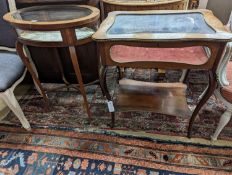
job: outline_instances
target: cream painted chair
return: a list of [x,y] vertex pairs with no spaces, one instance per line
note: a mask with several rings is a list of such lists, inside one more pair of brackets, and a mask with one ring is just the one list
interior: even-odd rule
[[15,49],[13,48],[17,37],[16,33],[12,27],[4,21],[3,22],[2,16],[9,10],[8,5],[8,1],[6,0],[1,0],[0,3],[0,27],[1,25],[0,31],[1,35],[0,36],[0,97],[8,106],[12,111],[18,118],[25,129],[29,130],[31,129],[30,125],[25,116],[17,100],[14,95],[14,90],[17,85],[23,80],[26,74],[26,69],[20,58],[16,53]]
[[[217,140],[217,138],[221,132],[223,128],[227,125],[231,118],[232,112],[232,61],[230,61],[232,56],[232,42],[230,42],[225,49],[223,55],[223,57],[218,67],[217,73],[218,81],[218,86],[214,93],[217,99],[218,99],[223,102],[226,107],[226,111],[224,113],[221,117],[216,130],[214,134],[211,136],[211,140]],[[188,73],[188,70],[183,70],[182,77],[181,75],[180,82],[186,81],[185,80]],[[228,29],[232,31],[232,12],[231,14],[227,25]],[[205,47],[205,51],[207,55],[211,52],[206,48]],[[206,91],[206,90],[200,95],[199,100],[202,98]]]
[[17,85],[23,80],[26,74],[26,70],[25,67],[21,61],[21,60],[17,54],[9,52],[10,51],[4,52],[6,51],[0,51],[0,97],[8,106],[12,111],[18,118],[25,129],[29,130],[31,129],[30,125],[25,116],[17,100],[14,95],[14,90]]
[[[219,123],[215,132],[211,137],[212,140],[217,140],[217,138],[225,126],[227,125],[231,118],[232,114],[232,59],[231,61],[232,53],[232,42],[230,42],[224,52],[224,56],[221,62],[217,71],[218,78],[219,82],[218,88],[216,89],[215,94],[216,97],[223,102],[226,107],[226,110],[222,115],[220,119]],[[227,25],[230,30],[232,31],[232,13],[231,13],[229,21]]]
[[232,61],[229,61],[230,57],[231,59],[232,51],[232,43],[229,43],[225,52],[225,56],[220,66],[218,71],[219,85],[214,94],[217,98],[218,99],[223,102],[223,103],[226,107],[226,111],[223,113],[218,124],[217,128],[215,132],[211,138],[213,140],[217,140],[217,138],[221,132],[223,128],[227,125],[231,118],[232,112]]

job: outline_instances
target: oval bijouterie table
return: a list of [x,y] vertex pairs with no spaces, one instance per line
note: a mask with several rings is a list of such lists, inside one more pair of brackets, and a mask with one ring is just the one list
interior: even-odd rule
[[104,13],[102,16],[106,17],[109,12],[116,11],[125,11],[152,10],[186,10],[188,5],[188,0],[101,0],[101,3],[102,13]]
[[[21,58],[26,66],[43,97],[48,102],[47,96],[34,69],[33,70],[33,65],[29,58],[24,54],[24,46],[47,47],[67,47],[69,51],[72,64],[79,84],[78,87],[83,97],[84,101],[84,105],[86,109],[88,116],[91,117],[90,109],[88,104],[81,73],[79,65],[79,62],[75,47],[81,45],[91,42],[92,40],[91,36],[95,31],[99,22],[100,12],[97,8],[89,6],[83,5],[48,5],[44,6],[36,6],[22,9],[8,13],[4,15],[4,19],[13,25],[20,32],[16,46],[18,52]],[[62,68],[62,64],[60,60],[61,66]]]

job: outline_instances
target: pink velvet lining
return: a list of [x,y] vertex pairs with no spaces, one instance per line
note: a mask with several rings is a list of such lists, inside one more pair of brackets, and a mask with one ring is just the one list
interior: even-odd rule
[[111,57],[113,61],[121,63],[130,62],[148,61],[149,62],[165,62],[184,63],[194,65],[201,65],[207,62],[208,58],[203,48],[204,47],[199,46],[180,48],[151,48],[137,47],[118,45],[116,45],[111,48]]
[[230,84],[228,85],[230,86],[226,86],[221,89],[221,93],[224,98],[231,103],[232,103],[232,61],[230,61],[227,66],[227,78]]

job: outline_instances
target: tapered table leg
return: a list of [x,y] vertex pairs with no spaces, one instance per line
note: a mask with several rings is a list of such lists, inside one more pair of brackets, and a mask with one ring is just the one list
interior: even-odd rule
[[29,59],[24,53],[23,44],[21,42],[17,41],[16,44],[16,48],[19,55],[24,64],[27,68],[27,69],[30,73],[33,79],[40,91],[42,96],[45,101],[48,107],[49,101],[48,103],[48,98],[41,84],[41,83],[36,74],[34,71]]
[[89,106],[87,99],[87,98],[83,82],[81,72],[79,66],[78,58],[76,52],[75,48],[74,46],[70,46],[69,48],[70,56],[73,66],[79,85],[79,88],[83,97],[84,101],[84,105],[86,109],[89,119],[92,117]]

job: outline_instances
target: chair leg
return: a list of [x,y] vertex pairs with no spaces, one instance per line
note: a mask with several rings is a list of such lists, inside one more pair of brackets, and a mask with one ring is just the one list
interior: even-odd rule
[[117,66],[118,76],[118,80],[122,79],[123,77],[124,79],[124,73],[126,68],[122,67],[124,68]]
[[198,101],[200,101],[205,94],[208,88],[208,84],[206,88],[198,98]]
[[221,132],[223,128],[227,125],[231,118],[232,112],[228,110],[224,112],[220,119],[219,123],[215,132],[211,137],[212,142],[213,141],[216,141],[217,139],[217,138]]
[[10,89],[6,90],[3,94],[2,92],[1,96],[2,97],[4,101],[16,116],[17,116],[21,123],[23,127],[27,130],[31,130],[31,127],[22,110],[16,98],[15,97],[12,89]]
[[188,77],[189,70],[188,69],[184,69],[183,71],[182,69],[182,74],[179,80],[179,82],[183,82],[181,83],[185,82],[187,75]]

